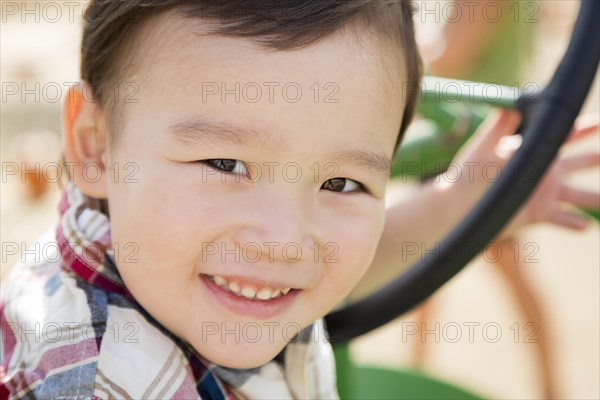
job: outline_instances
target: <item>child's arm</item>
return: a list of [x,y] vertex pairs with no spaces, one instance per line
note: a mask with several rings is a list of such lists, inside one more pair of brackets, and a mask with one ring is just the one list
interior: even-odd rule
[[[454,159],[454,165],[462,165],[460,178],[451,170],[421,186],[416,193],[408,198],[391,198],[386,213],[386,225],[372,266],[348,298],[354,301],[373,291],[404,271],[422,257],[427,249],[433,249],[468,212],[482,196],[492,182],[486,176],[493,178],[497,172],[497,167],[503,167],[521,144],[520,135],[511,135],[518,127],[520,120],[518,113],[500,110],[496,115],[489,116],[471,139],[463,146]],[[588,220],[576,211],[564,209],[565,204],[585,208],[600,208],[600,193],[573,188],[567,184],[567,175],[571,172],[600,164],[600,153],[595,151],[569,157],[560,155],[526,203],[499,236],[501,240],[515,233],[520,227],[538,222],[549,222],[573,229],[582,230],[588,225]],[[598,131],[598,115],[578,118],[568,140],[576,140]],[[390,189],[402,183],[391,181]]]

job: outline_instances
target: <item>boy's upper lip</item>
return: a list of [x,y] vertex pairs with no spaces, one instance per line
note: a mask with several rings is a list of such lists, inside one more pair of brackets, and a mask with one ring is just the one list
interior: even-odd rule
[[266,279],[263,277],[252,276],[244,274],[211,273],[205,272],[204,271],[203,275],[219,276],[224,278],[229,281],[235,281],[241,284],[251,285],[260,288],[265,288],[280,289],[284,288],[301,289],[297,284],[276,279]]

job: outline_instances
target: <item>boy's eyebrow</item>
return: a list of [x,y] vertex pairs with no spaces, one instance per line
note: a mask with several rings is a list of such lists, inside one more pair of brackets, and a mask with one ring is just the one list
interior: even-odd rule
[[332,154],[333,159],[344,161],[360,167],[365,167],[373,170],[377,173],[385,173],[387,178],[391,170],[392,161],[389,157],[375,152],[364,150],[347,150],[343,151],[339,151]]
[[212,120],[202,117],[196,117],[179,121],[171,125],[168,130],[171,138],[178,142],[188,145],[197,145],[212,142],[220,144],[224,143],[234,145],[264,144],[268,142],[267,135],[260,131],[252,128],[238,126],[229,122]]
[[[172,139],[185,145],[204,145],[210,143],[236,145],[259,145],[273,142],[265,132],[253,128],[238,126],[226,121],[216,121],[201,117],[196,117],[179,121],[170,125],[168,132]],[[342,161],[372,170],[378,174],[384,174],[389,175],[392,164],[391,158],[382,153],[359,149],[337,151],[330,155],[331,159]]]

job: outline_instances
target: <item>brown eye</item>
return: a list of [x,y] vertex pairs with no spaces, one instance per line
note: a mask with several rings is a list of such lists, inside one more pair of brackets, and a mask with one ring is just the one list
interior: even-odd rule
[[242,161],[238,160],[230,159],[209,159],[207,160],[203,160],[202,162],[221,171],[229,173],[238,173],[243,175],[247,175],[247,170],[245,165]]
[[335,192],[351,192],[358,191],[363,189],[361,184],[351,179],[345,178],[332,178],[325,182],[322,186],[323,189],[329,190]]

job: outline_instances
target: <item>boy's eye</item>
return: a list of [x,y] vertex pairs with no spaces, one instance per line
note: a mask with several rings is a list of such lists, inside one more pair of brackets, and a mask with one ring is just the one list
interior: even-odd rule
[[231,159],[209,159],[201,161],[201,162],[206,164],[219,170],[224,172],[244,175],[248,175],[248,171],[243,161]]
[[348,178],[332,178],[323,183],[322,188],[335,192],[351,192],[360,191],[364,190],[363,186],[358,182]]

